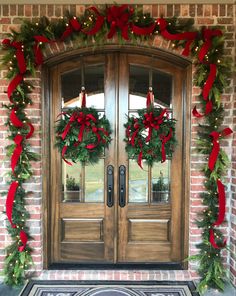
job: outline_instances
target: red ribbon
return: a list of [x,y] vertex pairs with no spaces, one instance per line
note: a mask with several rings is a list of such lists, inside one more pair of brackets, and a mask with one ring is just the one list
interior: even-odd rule
[[146,27],[140,27],[133,24],[131,24],[131,29],[134,34],[138,35],[142,35],[146,36],[147,35],[151,35],[155,29],[156,25],[156,23],[151,24],[150,26]]
[[148,109],[151,105],[152,104],[153,104],[154,99],[153,92],[151,91],[149,91],[147,95],[146,106]]
[[160,162],[165,162],[166,158],[165,145],[171,138],[172,136],[172,128],[170,128],[169,134],[167,136],[163,135],[161,135],[159,136],[161,141],[162,141],[162,149],[161,147],[162,153],[162,161]]
[[69,165],[72,166],[72,163],[66,160],[65,155],[66,152],[68,147],[66,146],[64,146],[62,150],[62,158],[64,161],[65,162]]
[[31,138],[34,132],[34,128],[32,124],[29,122],[26,124],[28,125],[30,130],[29,129],[29,133],[26,135],[26,139],[27,139]]
[[23,246],[19,246],[18,249],[21,253],[22,252],[24,251],[28,240],[28,236],[27,235],[22,229],[20,232],[20,238],[22,245]]
[[9,84],[8,87],[7,94],[8,92],[8,97],[12,103],[11,96],[12,94],[17,87],[22,81],[23,79],[23,75],[21,74],[17,74],[12,80]]
[[13,229],[14,228],[17,226],[12,222],[12,215],[13,205],[15,197],[16,192],[19,185],[18,181],[13,181],[10,186],[7,197],[6,202],[6,214],[10,223]]
[[210,231],[209,240],[212,246],[216,249],[220,249],[225,247],[226,245],[226,240],[224,240],[224,241],[221,245],[217,245],[215,241],[214,232],[214,231],[211,227]]
[[138,164],[141,169],[143,169],[142,164],[142,158],[143,154],[142,149],[142,143],[140,139],[139,144],[140,148],[140,152],[138,156]]
[[145,119],[143,121],[145,128],[149,129],[148,130],[148,135],[146,139],[146,142],[149,142],[152,136],[152,133],[153,129],[158,130],[160,128],[160,124],[164,123],[163,122],[163,118],[165,113],[166,113],[166,109],[163,109],[163,110],[159,116],[155,117],[153,116],[153,112],[148,113],[144,114]]
[[95,35],[101,28],[103,24],[105,19],[104,16],[102,16],[99,12],[96,7],[89,7],[88,10],[92,10],[96,15],[97,16],[96,21],[93,27],[89,30],[84,30],[84,29],[81,31],[87,35]]
[[82,126],[80,126],[80,130],[78,136],[78,141],[81,142],[82,142],[83,138],[83,133],[86,126],[88,127],[91,126],[91,121],[95,123],[96,123],[97,120],[96,119],[92,114],[88,114],[86,115],[82,112],[80,112],[78,117],[77,119],[78,123]]
[[18,65],[19,71],[22,74],[26,72],[26,64],[23,50],[23,46],[22,42],[18,42],[14,41],[12,42],[8,39],[4,39],[2,42],[2,44],[6,46],[15,48],[16,50],[16,57]]
[[212,107],[213,107],[212,103],[209,99],[209,95],[210,91],[211,90],[216,77],[217,68],[215,64],[210,64],[210,70],[209,75],[207,79],[203,88],[203,93],[202,91],[203,99],[207,102],[206,105],[204,114],[201,114],[197,111],[196,106],[194,108],[192,112],[194,116],[200,118],[208,114],[212,111]]
[[16,146],[13,152],[11,159],[11,164],[12,172],[14,173],[16,165],[17,165],[19,159],[23,149],[21,143],[22,145],[23,137],[22,135],[16,135],[14,139],[14,141],[16,145]]
[[133,127],[134,125],[135,130],[132,135],[131,138],[130,142],[133,147],[135,144],[135,140],[139,131],[140,126],[139,125],[137,121],[139,121],[135,118],[134,117],[134,122]]
[[218,157],[220,149],[219,141],[218,140],[220,136],[226,136],[232,133],[233,132],[230,128],[226,128],[220,133],[214,131],[209,135],[212,137],[212,141],[213,145],[212,150],[209,157],[208,166],[212,172],[215,166],[216,161]]
[[12,124],[16,127],[21,127],[19,128],[23,127],[23,122],[18,118],[16,114],[17,108],[13,108],[10,114],[10,120]]
[[212,45],[212,38],[216,36],[220,36],[222,35],[222,31],[221,30],[207,29],[203,29],[203,37],[205,41],[201,48],[198,56],[201,63],[202,62],[203,62],[205,56],[208,52]]
[[210,64],[210,70],[209,75],[203,88],[203,96],[204,100],[209,100],[209,93],[212,87],[216,77],[217,68],[215,64]]
[[40,45],[40,43],[47,43],[52,42],[49,39],[44,36],[39,35],[35,35],[34,37],[35,41],[36,41],[34,46],[33,47],[34,54],[35,58],[35,63],[36,65],[40,65],[43,64],[43,56],[42,51]]
[[128,7],[130,7],[126,4],[125,4],[121,6],[116,6],[114,5],[109,8],[108,7],[107,18],[108,23],[110,23],[110,30],[107,37],[110,39],[114,36],[117,31],[118,27],[121,31],[121,33],[122,37],[126,40],[129,40],[128,32],[129,26],[129,20],[131,13],[132,15],[132,10],[128,11]]
[[82,108],[86,107],[86,95],[85,91],[82,91],[82,101],[81,106]]
[[219,209],[218,216],[217,220],[213,223],[213,226],[218,226],[222,224],[224,220],[225,216],[226,201],[225,190],[224,186],[220,180],[217,180],[218,195],[219,203]]
[[190,46],[191,44],[197,36],[198,33],[196,32],[188,32],[172,34],[168,32],[167,27],[168,24],[166,20],[162,18],[160,18],[157,20],[157,24],[159,25],[161,35],[165,38],[169,40],[187,40],[184,51],[182,53],[183,55],[188,56],[190,52]]
[[69,20],[69,23],[66,29],[63,33],[60,39],[62,40],[60,41],[63,41],[70,36],[73,32],[73,31],[77,31],[77,32],[81,30],[81,25],[78,21],[76,17],[73,17],[73,18]]

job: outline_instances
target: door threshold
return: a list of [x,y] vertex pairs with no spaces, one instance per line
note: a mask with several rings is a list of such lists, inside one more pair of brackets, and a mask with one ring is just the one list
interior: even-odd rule
[[162,263],[119,263],[115,264],[111,263],[75,263],[77,264],[71,263],[54,263],[49,265],[48,269],[51,270],[66,270],[64,269],[71,270],[88,270],[92,269],[94,270],[107,269],[112,270],[112,269],[116,270],[120,269],[125,270],[135,269],[152,270],[184,270],[184,269],[181,263],[175,262],[164,262]]

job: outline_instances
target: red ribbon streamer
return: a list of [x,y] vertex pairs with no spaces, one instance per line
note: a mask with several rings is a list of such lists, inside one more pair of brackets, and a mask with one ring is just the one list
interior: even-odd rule
[[85,91],[82,91],[82,101],[81,106],[82,108],[86,107],[86,95]]
[[215,64],[210,64],[210,70],[209,75],[203,88],[203,96],[204,100],[209,100],[209,93],[212,87],[216,77],[217,68]]
[[13,108],[10,114],[10,120],[12,124],[16,127],[21,127],[19,128],[23,127],[23,122],[18,118],[16,114],[17,108]]
[[154,99],[153,94],[152,90],[151,92],[150,90],[147,95],[146,106],[148,109],[151,105],[152,104],[153,104]]
[[21,74],[17,74],[12,80],[9,84],[8,87],[7,94],[8,92],[8,97],[12,103],[11,96],[12,94],[17,87],[22,81],[23,79],[23,75]]
[[162,18],[160,18],[157,20],[157,24],[159,25],[161,35],[165,38],[169,40],[187,40],[184,51],[182,53],[183,55],[188,56],[190,51],[190,46],[191,44],[197,36],[198,33],[196,32],[188,32],[172,34],[168,32],[167,27],[168,24],[166,20]]
[[220,249],[225,247],[226,245],[226,240],[224,240],[223,244],[219,245],[216,244],[214,235],[214,231],[211,227],[210,231],[209,240],[212,246],[216,249]]
[[22,135],[16,135],[14,139],[14,141],[16,145],[16,146],[13,152],[11,159],[11,164],[12,172],[14,173],[16,165],[17,165],[19,159],[23,149],[21,143],[22,145],[23,137]]
[[194,107],[192,112],[193,116],[198,117],[196,118],[200,118],[210,113],[211,113],[213,106],[212,102],[208,100],[205,107],[205,111],[204,114],[201,114],[197,111],[196,106]]
[[93,10],[97,17],[94,27],[89,30],[88,31],[83,29],[82,32],[86,34],[87,35],[95,35],[101,28],[103,24],[105,19],[104,16],[102,16],[99,12],[96,7],[89,7],[88,10]]
[[81,25],[78,21],[76,17],[75,17],[71,19],[70,18],[69,23],[66,29],[63,33],[60,39],[62,40],[60,41],[63,41],[70,36],[73,32],[73,31],[77,31],[77,32],[81,30]]
[[20,238],[21,242],[23,245],[18,247],[18,250],[21,252],[23,252],[25,249],[28,239],[28,237],[26,233],[22,230],[20,232]]
[[117,31],[118,27],[121,31],[121,33],[122,37],[126,40],[129,40],[128,32],[129,26],[129,20],[131,13],[132,15],[132,11],[131,11],[128,12],[128,7],[130,7],[126,4],[120,6],[116,6],[114,5],[109,8],[108,7],[107,18],[108,23],[110,23],[110,30],[107,37],[110,39],[114,36]]
[[134,34],[139,35],[144,35],[144,36],[152,34],[155,29],[156,25],[156,23],[151,24],[149,27],[140,27],[133,24],[131,24],[131,29]]
[[212,150],[209,157],[208,166],[212,172],[215,166],[216,161],[218,157],[220,149],[219,141],[218,140],[220,136],[226,136],[232,133],[233,132],[230,128],[226,128],[220,133],[214,131],[209,135],[212,137],[212,141],[213,145]]
[[205,56],[208,52],[212,45],[212,41],[211,41],[213,37],[217,36],[221,36],[222,35],[222,31],[221,30],[207,29],[203,29],[203,37],[205,41],[205,42],[202,46],[199,53],[198,57],[200,62],[203,62]]
[[67,150],[68,147],[66,146],[64,146],[62,150],[62,158],[64,161],[65,162],[69,165],[72,166],[72,163],[66,160],[65,158],[65,154]]
[[217,180],[218,195],[219,203],[219,209],[218,216],[217,220],[213,223],[213,226],[218,226],[222,224],[224,220],[225,216],[226,201],[225,190],[224,186],[220,180]]
[[18,42],[14,41],[12,42],[8,39],[4,39],[2,42],[3,45],[12,47],[16,49],[16,57],[19,69],[19,72],[22,74],[26,72],[26,64],[23,50],[23,46],[22,42]]
[[29,122],[26,124],[28,125],[30,129],[28,134],[26,135],[26,139],[27,139],[31,138],[34,132],[34,126]]
[[169,134],[167,136],[163,135],[160,135],[160,138],[162,142],[162,149],[161,147],[162,153],[162,161],[160,162],[165,162],[166,158],[165,145],[171,138],[172,136],[172,128],[170,128]]
[[209,75],[203,88],[203,93],[202,91],[203,99],[207,102],[206,105],[204,114],[201,114],[197,111],[196,106],[194,108],[192,112],[192,114],[196,117],[200,118],[208,114],[212,111],[213,106],[211,101],[209,100],[209,96],[210,90],[211,90],[216,77],[217,68],[215,64],[210,64],[210,70]]
[[12,222],[12,215],[13,205],[15,197],[16,192],[19,185],[18,181],[13,181],[10,186],[7,197],[6,202],[6,214],[10,223],[13,229],[14,228],[17,226]]
[[35,41],[36,41],[34,46],[33,47],[34,54],[35,58],[35,64],[39,66],[39,65],[43,64],[43,56],[42,51],[40,47],[40,44],[38,43],[47,43],[51,42],[47,37],[39,35],[35,35],[34,37]]

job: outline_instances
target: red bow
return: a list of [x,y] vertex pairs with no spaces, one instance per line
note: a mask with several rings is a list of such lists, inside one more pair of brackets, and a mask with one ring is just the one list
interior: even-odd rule
[[69,20],[69,23],[66,29],[63,33],[61,37],[61,41],[63,41],[73,33],[73,31],[77,31],[77,32],[81,30],[81,25],[78,21],[76,17],[73,17],[73,18]]
[[160,135],[160,139],[162,142],[162,161],[160,162],[165,162],[166,158],[165,145],[171,138],[172,136],[172,129],[170,128],[169,134],[167,136],[163,135]]
[[163,109],[163,110],[159,116],[155,117],[153,116],[153,112],[148,113],[144,114],[145,119],[143,121],[145,128],[149,129],[148,130],[148,135],[146,139],[146,142],[149,142],[152,136],[152,132],[153,128],[157,130],[160,128],[160,125],[163,121],[164,114],[166,113],[166,109]]
[[168,24],[166,20],[162,18],[160,18],[157,20],[157,24],[159,25],[161,35],[165,38],[169,40],[187,40],[184,51],[182,53],[183,55],[188,56],[190,52],[190,46],[191,44],[197,36],[198,33],[196,32],[186,32],[182,33],[172,34],[168,32],[167,27]]
[[22,42],[18,42],[14,41],[12,42],[8,39],[4,39],[2,42],[3,45],[12,47],[16,49],[16,57],[19,69],[19,72],[22,74],[26,72],[26,64],[23,50],[24,46]]
[[107,16],[107,20],[110,24],[110,30],[108,34],[108,39],[110,39],[114,36],[117,31],[118,27],[121,30],[122,36],[125,40],[129,40],[128,32],[129,26],[129,20],[130,16],[132,13],[132,11],[128,11],[128,8],[129,6],[125,4],[125,5],[120,6],[116,6],[114,5],[109,8],[108,9]]
[[209,135],[212,137],[212,141],[213,145],[212,150],[209,157],[208,166],[212,172],[215,166],[216,161],[218,157],[220,149],[220,146],[219,141],[218,141],[220,136],[226,136],[232,133],[233,132],[230,128],[226,128],[220,133],[214,131]]
[[212,38],[216,36],[220,36],[222,35],[222,31],[221,30],[207,29],[203,29],[203,37],[205,41],[205,42],[202,46],[198,56],[201,63],[202,62],[203,62],[205,56],[208,52],[212,45]]
[[92,114],[88,114],[86,115],[82,112],[80,112],[78,116],[77,120],[80,125],[80,129],[78,137],[78,141],[81,142],[82,142],[83,138],[83,134],[84,130],[86,127],[87,125],[87,127],[91,126],[91,121],[95,123],[96,123],[97,120],[96,119]]

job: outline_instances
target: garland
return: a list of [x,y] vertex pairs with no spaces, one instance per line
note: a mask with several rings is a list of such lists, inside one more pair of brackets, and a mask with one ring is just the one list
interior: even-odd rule
[[105,117],[99,118],[99,115],[96,109],[92,108],[86,108],[85,95],[85,91],[82,91],[82,107],[69,109],[67,112],[62,112],[63,117],[58,121],[56,128],[57,137],[56,138],[56,145],[61,153],[62,155],[62,159],[69,165],[73,164],[66,159],[69,159],[75,163],[79,161],[83,164],[90,163],[95,163],[99,161],[99,157],[104,153],[104,149],[107,147],[111,140],[110,136],[111,132],[109,121]]
[[138,165],[142,168],[142,160],[144,159],[148,164],[148,165],[152,166],[154,162],[165,162],[166,157],[171,158],[174,151],[174,147],[176,143],[175,132],[175,125],[176,119],[169,118],[169,114],[166,109],[158,108],[153,108],[153,103],[154,97],[151,89],[150,89],[147,96],[147,108],[138,110],[138,117],[131,116],[128,120],[124,125],[126,129],[126,137],[124,140],[126,143],[126,150],[128,154],[129,158],[133,158],[137,160]]
[[[19,32],[14,31],[2,42],[2,46],[6,53],[3,59],[3,64],[9,68],[6,78],[10,80],[7,92],[10,104],[5,106],[9,111],[9,119],[6,124],[10,132],[9,139],[15,142],[8,147],[7,156],[11,157],[14,170],[10,174],[10,185],[7,197],[6,206],[9,223],[8,230],[14,242],[7,249],[7,253],[4,270],[6,283],[12,285],[21,283],[31,260],[31,250],[28,246],[27,241],[29,237],[26,221],[29,215],[24,206],[24,201],[26,193],[22,187],[23,183],[32,175],[29,162],[36,159],[27,143],[27,136],[29,132],[33,133],[33,127],[24,111],[31,102],[29,97],[32,87],[25,79],[34,75],[36,67],[43,63],[43,51],[47,43],[78,39],[76,43],[85,45],[89,42],[98,44],[117,36],[120,43],[127,42],[139,43],[160,34],[164,38],[172,41],[173,47],[182,47],[184,56],[191,55],[196,68],[195,85],[200,87],[202,91],[199,97],[202,105],[202,113],[194,108],[193,115],[199,118],[203,116],[204,124],[199,126],[199,137],[197,149],[202,154],[211,158],[210,165],[206,164],[203,169],[206,180],[205,185],[205,191],[201,196],[206,209],[197,223],[202,230],[202,243],[198,246],[199,254],[192,258],[199,262],[198,272],[201,277],[199,285],[199,290],[204,290],[208,286],[223,289],[223,283],[225,275],[221,250],[224,246],[223,235],[218,228],[224,219],[225,213],[225,190],[221,180],[226,172],[227,157],[220,147],[220,141],[232,131],[228,129],[224,132],[220,127],[223,121],[224,108],[220,102],[222,93],[227,86],[230,75],[231,63],[223,55],[224,39],[222,31],[214,28],[203,28],[197,31],[191,31],[192,22],[181,23],[177,18],[167,20],[163,18],[155,19],[130,5],[113,6],[100,10],[94,7],[86,9],[84,15],[77,17],[68,14],[59,20],[51,22],[43,16],[37,23],[24,21]],[[17,117],[22,123],[18,122]]]

